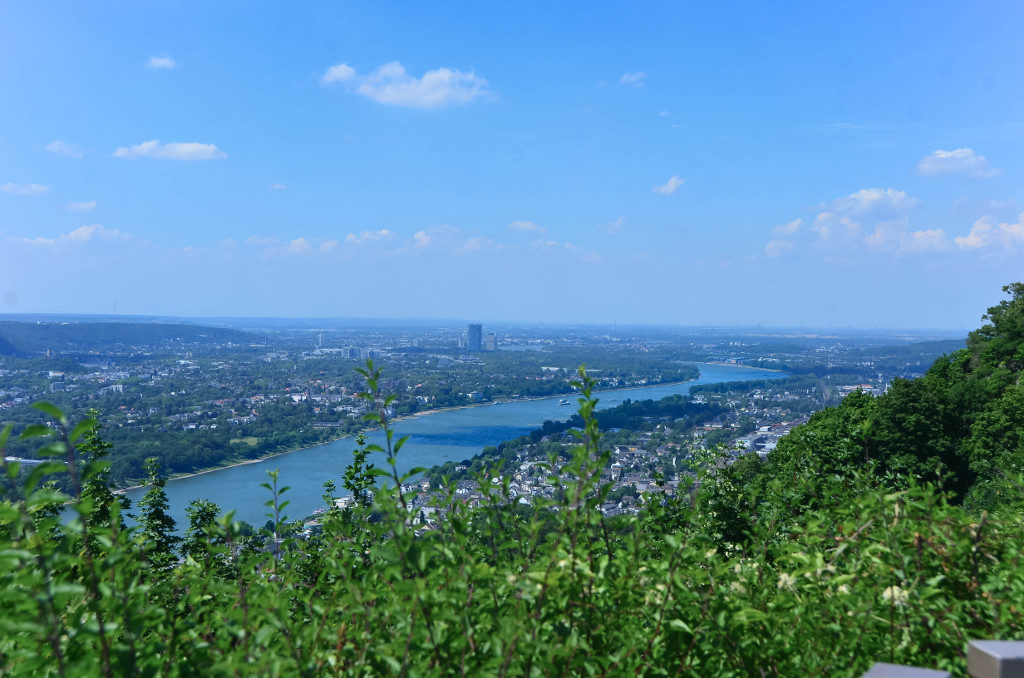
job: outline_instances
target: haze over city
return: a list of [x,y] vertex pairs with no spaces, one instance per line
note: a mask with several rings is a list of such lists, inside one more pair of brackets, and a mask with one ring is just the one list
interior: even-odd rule
[[139,314],[194,316],[434,317],[514,321],[927,328],[973,328],[998,287],[1019,276],[1024,238],[1024,130],[1020,35],[1024,6],[1013,3],[861,4],[855,9],[789,5],[645,5],[327,4],[119,4],[8,4],[0,28],[0,88],[7,103],[0,114],[0,313],[112,313]]

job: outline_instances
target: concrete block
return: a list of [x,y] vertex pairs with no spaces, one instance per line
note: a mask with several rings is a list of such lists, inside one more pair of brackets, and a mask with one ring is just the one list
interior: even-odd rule
[[968,648],[968,674],[974,678],[1024,678],[1024,641],[986,640],[970,641]]

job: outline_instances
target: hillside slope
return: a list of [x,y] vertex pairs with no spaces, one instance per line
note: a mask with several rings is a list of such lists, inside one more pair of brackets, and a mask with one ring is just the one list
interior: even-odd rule
[[0,354],[4,354],[4,346],[10,346],[14,352],[9,355],[28,354],[42,354],[48,351],[99,351],[122,350],[138,347],[155,347],[172,344],[223,342],[247,343],[252,340],[252,335],[238,330],[183,324],[92,322],[76,323],[0,321]]
[[[1022,491],[1015,477],[1024,471],[1024,284],[1016,283],[1002,288],[1011,297],[988,309],[983,326],[970,334],[965,348],[939,358],[923,376],[917,379],[895,379],[886,393],[878,398],[855,392],[840,405],[817,412],[806,425],[793,430],[763,462],[745,458],[734,472],[739,482],[757,487],[763,498],[783,492],[781,481],[817,476],[816,484],[807,486],[794,504],[811,506],[830,500],[823,486],[833,481],[840,484],[857,471],[870,467],[876,475],[894,488],[906,487],[911,480],[934,481],[951,493],[953,500],[974,511],[997,509],[1019,499]],[[786,492],[797,491],[791,482]]]

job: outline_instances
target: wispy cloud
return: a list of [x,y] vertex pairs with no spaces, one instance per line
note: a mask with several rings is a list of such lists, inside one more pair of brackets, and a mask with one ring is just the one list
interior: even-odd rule
[[22,184],[16,184],[8,181],[7,183],[0,185],[0,192],[23,196],[43,194],[49,192],[49,187],[39,184],[32,183]]
[[466,254],[483,251],[497,249],[501,247],[494,239],[484,236],[472,236],[465,241],[462,245],[454,251],[458,254]]
[[385,240],[391,238],[394,234],[388,229],[380,229],[378,230],[365,230],[358,233],[349,233],[346,237],[346,242],[352,244],[360,244],[377,241]]
[[832,202],[829,208],[834,212],[851,217],[876,217],[880,218],[891,217],[904,214],[920,205],[920,200],[910,196],[904,191],[891,188],[866,188]]
[[781,239],[771,240],[766,246],[765,251],[766,256],[773,258],[779,257],[787,253],[793,249],[795,245],[792,241]]
[[147,67],[153,69],[173,69],[177,67],[176,61],[172,58],[168,56],[151,56],[147,63]]
[[917,166],[917,171],[923,175],[930,176],[952,174],[964,174],[978,178],[990,178],[1000,174],[1000,170],[993,168],[989,162],[984,156],[976,154],[972,148],[961,148],[949,151],[939,149],[921,159]]
[[73,158],[80,159],[85,155],[79,148],[74,145],[61,140],[54,140],[46,146],[46,150],[53,153]]
[[326,70],[320,79],[323,84],[342,84],[359,94],[383,104],[422,109],[433,109],[453,105],[464,105],[479,99],[494,96],[487,81],[473,72],[447,68],[441,68],[427,71],[420,77],[411,76],[398,60],[383,65],[365,75],[359,75],[354,68],[344,63],[335,64]]
[[536,250],[550,254],[565,254],[579,259],[584,262],[593,264],[600,263],[604,260],[604,257],[596,251],[586,249],[570,242],[562,242],[551,240],[540,239],[532,242],[531,246]]
[[546,229],[539,225],[533,222],[516,220],[509,223],[508,228],[515,231],[526,232],[545,233]]
[[633,72],[628,72],[621,75],[619,80],[620,84],[627,85],[639,88],[643,87],[644,82],[648,76],[644,71],[635,71]]
[[773,233],[782,236],[791,236],[797,233],[801,228],[803,224],[803,218],[798,218],[785,224],[778,225],[773,228]]
[[269,189],[274,190],[284,190],[286,187],[286,185],[278,182],[279,183],[274,183],[268,186]]
[[656,193],[667,196],[672,195],[677,192],[680,187],[685,183],[685,179],[682,179],[677,176],[671,176],[665,184],[653,186],[653,191]]
[[53,238],[40,237],[34,238],[25,238],[19,239],[24,243],[32,246],[47,247],[88,243],[94,241],[126,241],[134,239],[130,234],[96,224],[83,226]]
[[602,224],[598,226],[608,234],[615,234],[621,232],[624,226],[624,217],[619,217],[619,218],[607,224]]
[[884,224],[877,226],[874,232],[863,240],[871,250],[892,252],[899,255],[944,252],[951,249],[951,245],[943,229],[927,229],[909,230],[889,227]]
[[85,212],[90,211],[96,208],[97,204],[95,200],[91,201],[85,202],[77,202],[73,201],[68,203],[65,207],[69,210],[77,212]]
[[127,159],[150,158],[166,160],[192,161],[213,160],[226,158],[227,154],[219,150],[215,144],[209,143],[187,142],[173,142],[163,143],[158,140],[151,140],[132,146],[120,147],[112,154],[116,157]]
[[415,247],[422,248],[430,245],[432,239],[430,235],[425,231],[422,230],[415,233],[413,237]]

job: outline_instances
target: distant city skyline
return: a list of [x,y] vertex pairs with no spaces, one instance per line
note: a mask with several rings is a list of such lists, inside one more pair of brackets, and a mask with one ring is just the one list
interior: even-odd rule
[[[46,313],[0,313],[0,321],[33,322],[70,322],[179,323],[243,329],[282,329],[315,332],[342,332],[354,329],[375,329],[398,332],[417,331],[454,333],[466,344],[467,324],[465,319],[417,317],[395,318],[280,316],[257,317],[133,315]],[[775,326],[759,324],[708,325],[661,323],[610,323],[590,322],[522,321],[493,318],[479,324],[506,330],[585,330],[615,333],[674,331],[689,332],[734,332],[759,336],[798,332],[844,335],[905,334],[909,337],[961,338],[972,328],[876,326],[779,325]]]
[[59,312],[119,314],[191,317],[437,317],[526,322],[766,327],[973,328],[1005,284],[1024,278],[1024,69],[1019,47],[1024,5],[993,2],[843,7],[753,3],[681,6],[676,3],[564,5],[265,4],[244,8],[189,2],[106,6],[60,3],[8,5],[0,29],[5,58],[0,81],[7,103],[0,112],[0,313]]

